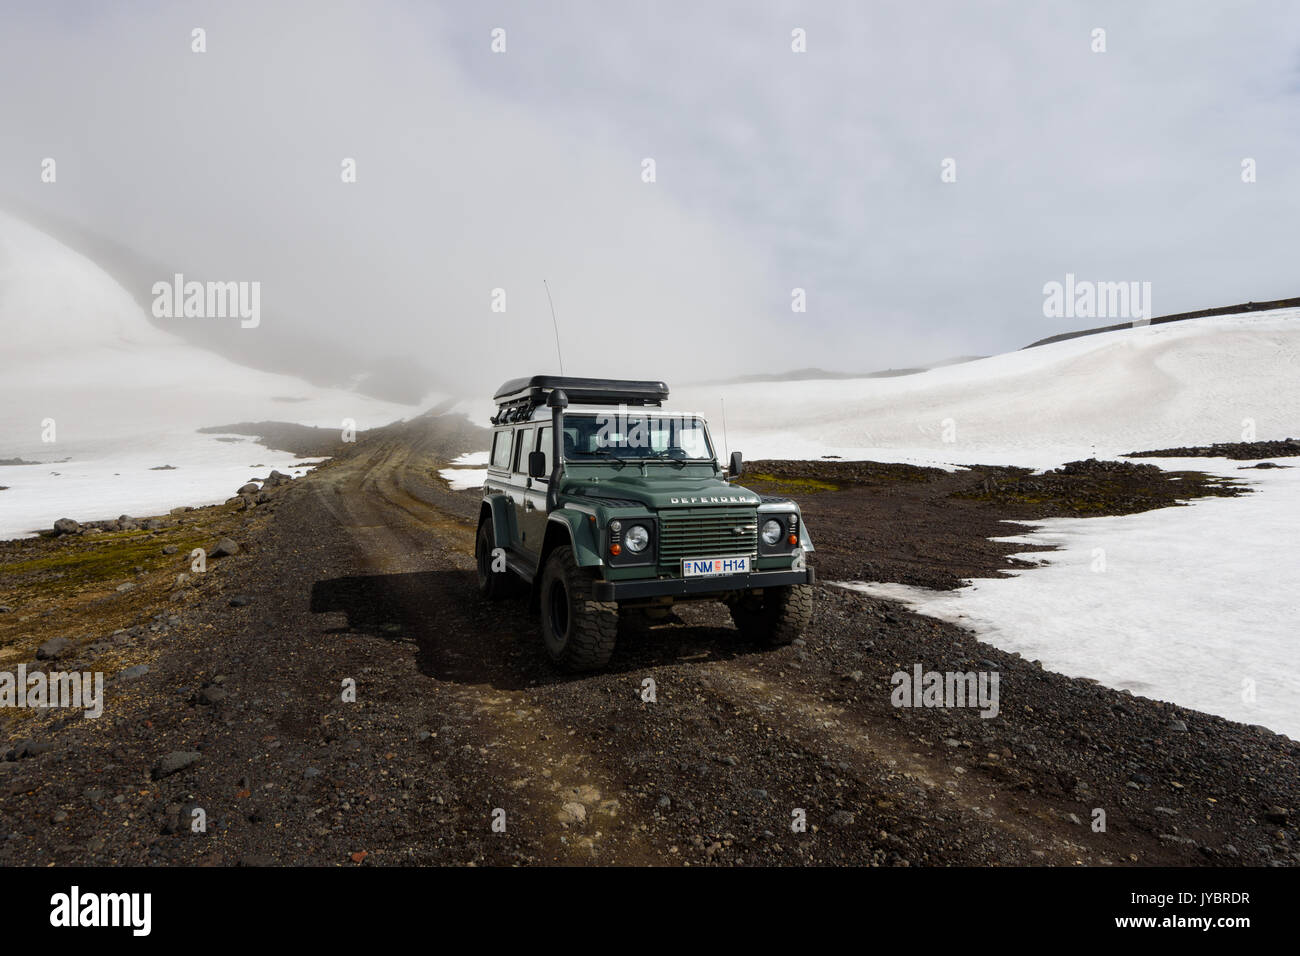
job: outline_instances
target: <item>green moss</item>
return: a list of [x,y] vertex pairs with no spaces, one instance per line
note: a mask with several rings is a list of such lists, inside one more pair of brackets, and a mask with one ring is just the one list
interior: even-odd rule
[[[196,547],[201,547],[206,539],[191,533],[183,535],[155,535],[145,531],[126,531],[110,533],[43,556],[0,565],[0,571],[20,586],[48,578],[66,584],[90,584],[133,576],[135,567],[144,567],[146,571],[177,562],[179,557]],[[174,544],[178,549],[177,554],[164,555],[161,550],[164,544]]]
[[840,490],[839,486],[815,479],[807,478],[786,478],[764,473],[757,473],[747,477],[750,482],[760,482],[807,491],[836,491]]

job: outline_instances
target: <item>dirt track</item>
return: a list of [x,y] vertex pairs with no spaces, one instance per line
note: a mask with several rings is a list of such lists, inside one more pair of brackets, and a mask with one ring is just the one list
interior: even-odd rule
[[[474,432],[447,418],[387,430],[275,496],[245,528],[245,553],[220,561],[166,638],[142,638],[149,674],[109,682],[107,712],[95,721],[53,712],[22,731],[51,749],[0,765],[0,863],[371,864],[1097,864],[1294,863],[1300,746],[1274,734],[1054,675],[947,626],[834,587],[820,586],[813,628],[802,645],[760,652],[739,642],[720,606],[687,605],[679,623],[624,637],[608,673],[567,677],[551,669],[524,600],[489,606],[476,596],[472,571],[473,496],[448,492],[435,466],[476,445]],[[929,670],[998,670],[1002,714],[984,721],[974,709],[901,709],[890,706],[890,675],[919,663]],[[156,781],[149,772],[161,754],[199,751],[197,763]],[[194,806],[207,813],[207,833],[188,829]],[[346,678],[356,680],[357,703],[339,699]],[[1095,807],[1106,811],[1106,832],[1089,827]],[[812,510],[845,507],[850,498],[830,496]],[[791,832],[794,811],[806,812],[808,832]],[[657,703],[640,699],[645,680],[655,681]],[[505,832],[491,828],[497,809],[504,810]]]

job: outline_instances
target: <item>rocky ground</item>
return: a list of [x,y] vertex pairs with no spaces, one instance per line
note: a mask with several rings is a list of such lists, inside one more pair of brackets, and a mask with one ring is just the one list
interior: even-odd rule
[[[1059,676],[975,640],[967,631],[822,583],[812,628],[795,646],[764,652],[739,642],[721,606],[682,605],[678,620],[645,631],[628,628],[608,672],[574,677],[553,671],[525,601],[486,604],[476,596],[471,552],[477,496],[449,491],[436,469],[460,453],[483,447],[482,432],[456,419],[432,416],[371,434],[302,480],[254,487],[221,506],[67,534],[0,545],[0,669],[101,670],[107,675],[104,715],[93,720],[66,710],[0,710],[0,863],[19,864],[323,865],[580,863],[713,865],[776,864],[936,865],[1295,864],[1300,745],[1273,733]],[[1008,568],[1003,519],[1103,512],[1108,494],[1120,510],[1172,503],[1168,479],[1141,467],[1080,463],[1047,477],[1002,468],[947,472],[865,463],[755,462],[746,486],[797,495],[813,532],[821,581],[867,578],[943,587]],[[998,672],[1001,713],[992,720],[969,708],[894,708],[890,675],[923,669]],[[1178,482],[1177,495],[1236,492],[1219,482]],[[192,570],[193,548],[203,548],[206,571]]]
[[1229,443],[1218,443],[1208,446],[1181,447],[1130,453],[1123,457],[1219,457],[1237,460],[1257,460],[1278,457],[1289,457],[1300,456],[1300,441],[1289,437],[1280,441],[1264,441]]

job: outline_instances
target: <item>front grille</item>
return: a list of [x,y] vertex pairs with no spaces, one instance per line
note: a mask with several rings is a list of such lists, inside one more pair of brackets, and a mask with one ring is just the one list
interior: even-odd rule
[[680,575],[682,558],[721,557],[756,554],[757,545],[757,514],[754,508],[671,509],[659,512],[659,536],[658,573]]

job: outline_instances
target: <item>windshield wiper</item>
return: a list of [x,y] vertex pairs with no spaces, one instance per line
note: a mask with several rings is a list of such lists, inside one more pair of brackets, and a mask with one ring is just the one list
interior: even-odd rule
[[649,457],[654,460],[667,460],[681,468],[690,459],[686,457],[679,457],[671,456],[669,448],[654,453]]
[[608,448],[597,448],[583,454],[600,455],[610,458],[617,462],[624,467],[628,462],[627,460],[615,455]]

